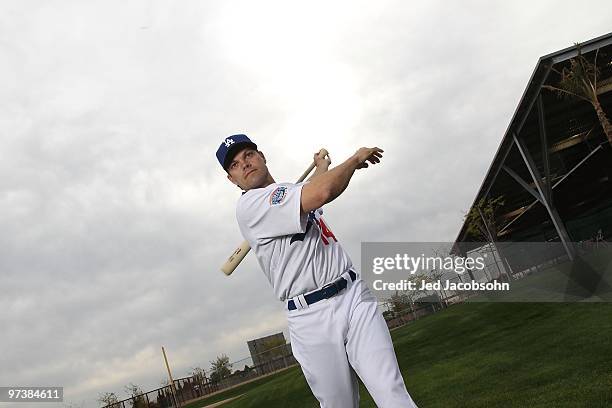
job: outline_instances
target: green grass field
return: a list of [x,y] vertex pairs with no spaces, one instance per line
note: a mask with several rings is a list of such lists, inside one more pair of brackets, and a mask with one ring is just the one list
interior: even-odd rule
[[[447,407],[612,407],[612,303],[464,303],[427,317],[392,332],[396,353],[408,390],[420,408]],[[295,367],[278,374],[233,389],[190,405],[189,408],[201,407],[237,395],[244,394],[241,398],[223,405],[224,408],[251,407],[281,408],[290,406],[294,408],[318,406],[299,368]],[[376,407],[363,385],[361,389],[361,407]]]

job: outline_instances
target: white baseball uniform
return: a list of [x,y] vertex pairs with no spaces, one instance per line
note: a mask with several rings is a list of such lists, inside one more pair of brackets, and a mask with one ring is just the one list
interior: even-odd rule
[[[275,294],[282,302],[292,300],[298,309],[287,311],[291,344],[294,356],[300,364],[310,388],[322,407],[341,408],[359,407],[359,390],[356,374],[360,377],[378,406],[383,408],[416,407],[406,389],[399,369],[388,328],[378,308],[376,299],[358,276],[352,281],[349,271],[353,270],[351,260],[323,219],[321,208],[306,214],[301,213],[301,190],[304,183],[275,183],[263,188],[249,190],[239,199],[236,214],[241,232],[254,251],[261,267],[271,284]],[[347,279],[347,287],[335,296],[307,305],[303,296],[341,278]]]

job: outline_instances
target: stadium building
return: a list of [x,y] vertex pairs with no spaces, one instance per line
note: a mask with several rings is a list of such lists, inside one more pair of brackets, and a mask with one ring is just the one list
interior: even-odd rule
[[[499,243],[524,242],[556,242],[565,257],[573,259],[578,244],[585,243],[606,243],[612,235],[612,143],[604,130],[606,115],[608,123],[612,118],[612,33],[540,58],[523,94],[471,207],[489,227],[486,235]],[[567,79],[571,69],[588,71],[597,66],[596,82],[593,87],[602,111],[597,112],[597,104],[577,97],[562,97],[555,88],[563,88],[562,79]],[[474,232],[467,219],[456,238],[454,253],[463,255],[476,246],[475,242],[486,240]],[[511,270],[521,269],[512,267],[512,256],[505,254]],[[487,203],[497,203],[490,206],[487,214]],[[608,131],[612,133],[612,126],[607,124]]]

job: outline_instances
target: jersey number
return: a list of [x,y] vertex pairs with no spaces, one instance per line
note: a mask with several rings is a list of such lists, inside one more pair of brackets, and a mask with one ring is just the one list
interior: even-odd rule
[[321,232],[321,238],[324,244],[328,245],[329,242],[328,239],[332,239],[336,242],[338,241],[337,240],[333,233],[327,226],[321,218],[320,220],[316,220],[316,221],[320,228]]

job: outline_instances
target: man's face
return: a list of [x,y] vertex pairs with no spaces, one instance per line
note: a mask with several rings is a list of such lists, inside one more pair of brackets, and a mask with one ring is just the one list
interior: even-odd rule
[[263,186],[268,177],[268,171],[263,153],[248,147],[239,151],[234,157],[228,166],[227,171],[229,180],[241,188],[246,191]]

